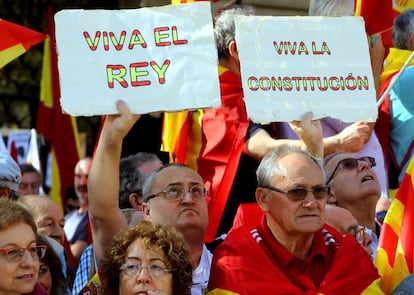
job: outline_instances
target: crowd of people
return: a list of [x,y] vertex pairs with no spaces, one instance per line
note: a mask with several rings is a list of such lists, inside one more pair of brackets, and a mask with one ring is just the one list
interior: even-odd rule
[[[411,64],[393,81],[414,48],[414,9],[403,12],[395,19],[392,33],[394,45],[387,57],[379,34],[370,45],[371,61],[378,97],[382,94],[390,83],[395,83],[381,107],[378,124],[362,122],[347,124],[332,118],[313,120],[312,113],[304,114],[301,121],[260,125],[249,121],[243,98],[239,55],[237,50],[235,20],[237,16],[255,14],[253,7],[234,6],[220,10],[214,17],[214,32],[218,51],[219,71],[222,104],[220,108],[204,110],[202,119],[203,141],[195,170],[189,163],[167,163],[159,158],[159,151],[123,154],[123,145],[141,116],[132,113],[128,105],[120,99],[115,103],[119,113],[105,116],[93,156],[81,158],[74,168],[73,188],[63,197],[67,201],[62,208],[42,190],[43,175],[30,164],[17,164],[9,154],[0,153],[0,294],[46,294],[50,295],[81,294],[192,294],[385,294],[381,287],[381,278],[374,264],[384,216],[392,201],[389,190],[397,189],[413,152],[410,97]],[[345,16],[354,14],[354,0],[310,0],[309,14],[313,16]],[[391,294],[414,294],[413,277],[408,276]],[[249,204],[246,214],[240,213],[243,204]],[[219,125],[223,132],[210,132]],[[218,158],[213,156],[224,151],[225,157]],[[147,139],[136,138],[137,143]]]

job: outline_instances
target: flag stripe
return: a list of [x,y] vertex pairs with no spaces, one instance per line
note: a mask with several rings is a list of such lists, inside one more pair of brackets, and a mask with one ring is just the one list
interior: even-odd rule
[[0,68],[4,67],[10,61],[24,53],[26,51],[24,47],[20,44],[18,44],[3,50],[1,51],[0,52]]

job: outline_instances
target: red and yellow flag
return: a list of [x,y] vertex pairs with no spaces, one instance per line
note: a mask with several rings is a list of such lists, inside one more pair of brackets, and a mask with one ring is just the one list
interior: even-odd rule
[[393,11],[392,0],[355,0],[355,15],[363,17],[365,22],[366,30],[369,36],[382,33],[392,28],[393,22],[394,13]]
[[48,26],[49,34],[45,42],[41,82],[40,99],[37,116],[37,131],[42,134],[47,142],[51,145],[52,151],[52,182],[50,195],[58,204],[62,205],[62,200],[67,189],[73,185],[74,175],[74,168],[80,156],[80,148],[76,122],[75,118],[63,113],[59,101],[60,97],[60,93],[57,63],[57,57],[55,47],[54,27],[52,11],[53,10],[49,9],[48,16]]
[[382,278],[382,289],[388,295],[403,279],[414,271],[413,267],[414,261],[414,166],[414,158],[412,158],[397,193],[395,198],[392,203],[385,218],[379,242],[375,263]]
[[33,46],[44,40],[46,37],[46,35],[27,28],[4,20],[0,18],[0,34],[1,38],[0,45],[0,68],[1,68],[11,61],[27,51]]
[[[197,170],[197,160],[201,147],[201,139],[202,135],[201,128],[201,121],[203,113],[202,109],[195,111],[167,112],[164,114],[163,125],[161,150],[169,153],[170,162],[182,163],[189,166],[195,170]],[[179,4],[197,2],[203,2],[203,0],[171,0],[171,4]]]

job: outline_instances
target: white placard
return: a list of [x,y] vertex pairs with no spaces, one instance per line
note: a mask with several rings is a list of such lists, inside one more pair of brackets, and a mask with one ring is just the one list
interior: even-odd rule
[[220,94],[217,65],[218,61],[214,38],[210,2],[198,2],[185,4],[169,5],[158,7],[123,10],[62,10],[55,15],[56,37],[61,93],[61,104],[64,111],[74,116],[87,116],[117,113],[115,101],[119,99],[125,100],[133,112],[139,114],[157,111],[171,111],[188,109],[216,107],[220,105]]
[[282,17],[260,16],[239,16],[236,20],[236,37],[241,66],[243,90],[249,116],[253,121],[262,123],[299,120],[306,111],[313,111],[315,119],[330,116],[347,122],[362,121],[372,122],[377,119],[376,95],[371,66],[367,38],[364,28],[364,20],[360,17]]

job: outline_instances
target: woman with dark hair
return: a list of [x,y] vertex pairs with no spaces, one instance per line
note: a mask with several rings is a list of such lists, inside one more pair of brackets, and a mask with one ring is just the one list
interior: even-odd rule
[[47,237],[39,233],[36,240],[38,245],[47,245],[47,250],[44,257],[40,261],[40,265],[38,281],[43,288],[44,288],[48,295],[59,295],[70,294],[66,281],[65,277],[62,270],[62,264],[59,258],[55,252]]
[[192,283],[192,266],[189,254],[189,250],[181,234],[177,232],[174,228],[159,225],[155,225],[148,221],[141,221],[133,228],[114,237],[111,249],[107,252],[106,257],[99,272],[102,283],[103,294],[118,295],[137,294],[141,292],[148,292],[145,294],[189,295]]

